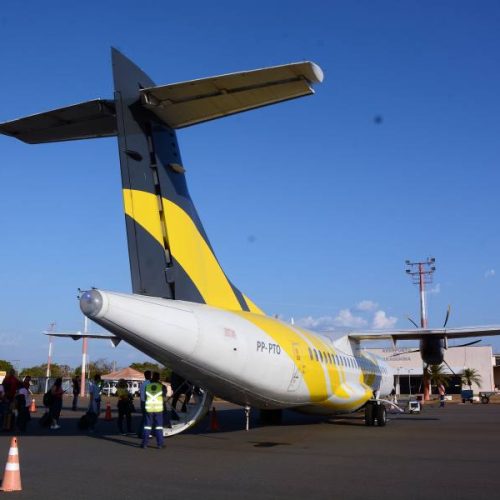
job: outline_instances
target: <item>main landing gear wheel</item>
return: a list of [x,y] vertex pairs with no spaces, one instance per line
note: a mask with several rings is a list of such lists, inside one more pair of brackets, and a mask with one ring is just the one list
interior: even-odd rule
[[385,407],[382,402],[378,401],[368,401],[365,407],[365,425],[370,426],[374,426],[376,421],[378,426],[382,427],[387,424],[387,412]]
[[280,425],[282,421],[282,410],[266,410],[262,409],[260,412],[260,420],[261,424],[266,425]]
[[369,426],[373,426],[375,422],[375,408],[373,404],[369,403],[365,406],[365,425]]
[[387,414],[385,406],[381,404],[376,407],[377,409],[376,414],[376,418],[378,426],[382,427],[386,425],[387,421]]

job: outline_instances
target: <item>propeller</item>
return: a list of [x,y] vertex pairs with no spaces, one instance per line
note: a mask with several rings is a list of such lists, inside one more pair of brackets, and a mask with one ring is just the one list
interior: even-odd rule
[[443,326],[443,328],[445,328],[448,322],[450,315],[451,309],[451,305],[448,305],[447,311],[446,313],[445,320]]
[[420,328],[418,324],[409,316],[407,316],[407,318],[417,329]]

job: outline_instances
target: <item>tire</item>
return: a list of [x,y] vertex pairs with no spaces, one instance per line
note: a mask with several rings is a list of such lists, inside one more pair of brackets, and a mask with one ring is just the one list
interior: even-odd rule
[[266,425],[280,425],[282,421],[282,410],[260,410],[260,420],[261,424]]
[[481,403],[486,404],[490,403],[489,402],[489,398],[486,396],[482,396],[481,399]]
[[365,425],[368,426],[373,426],[375,421],[375,409],[374,405],[368,403],[365,407]]
[[376,407],[376,415],[377,425],[381,427],[385,426],[387,422],[387,414],[385,406],[381,404]]

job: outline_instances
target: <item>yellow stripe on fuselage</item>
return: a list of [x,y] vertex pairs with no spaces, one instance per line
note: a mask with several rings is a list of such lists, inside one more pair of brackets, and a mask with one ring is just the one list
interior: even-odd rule
[[[312,402],[324,401],[328,396],[327,386],[323,369],[321,363],[310,361],[306,355],[307,349],[307,344],[299,334],[291,328],[281,322],[269,317],[262,315],[257,315],[243,311],[235,313],[252,323],[274,339],[293,361],[301,372]],[[293,350],[293,344],[298,344],[301,348],[301,358],[300,365]],[[301,365],[305,365],[304,370]]]

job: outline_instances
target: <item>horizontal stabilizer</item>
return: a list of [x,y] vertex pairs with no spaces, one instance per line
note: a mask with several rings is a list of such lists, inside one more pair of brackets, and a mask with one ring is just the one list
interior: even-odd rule
[[234,73],[162,86],[146,88],[141,91],[144,106],[148,107],[164,122],[172,128],[180,128],[268,105],[314,93],[312,85],[323,80],[322,70],[313,62],[302,62],[250,71]]
[[114,101],[96,99],[90,101],[26,117],[0,124],[0,133],[14,137],[27,143],[33,144],[92,138],[115,136],[117,133]]
[[70,338],[76,341],[83,338],[87,338],[103,340],[110,340],[112,344],[116,347],[120,343],[121,339],[113,335],[108,335],[90,334],[78,332],[72,333],[60,333],[45,331],[44,334],[49,336]]
[[446,329],[442,328],[438,329],[421,329],[399,330],[356,332],[349,333],[349,338],[356,341],[365,341],[388,340],[396,341],[405,340],[419,340],[423,338],[431,336],[450,339],[490,336],[500,335],[500,326],[480,326],[476,327],[452,328]]

